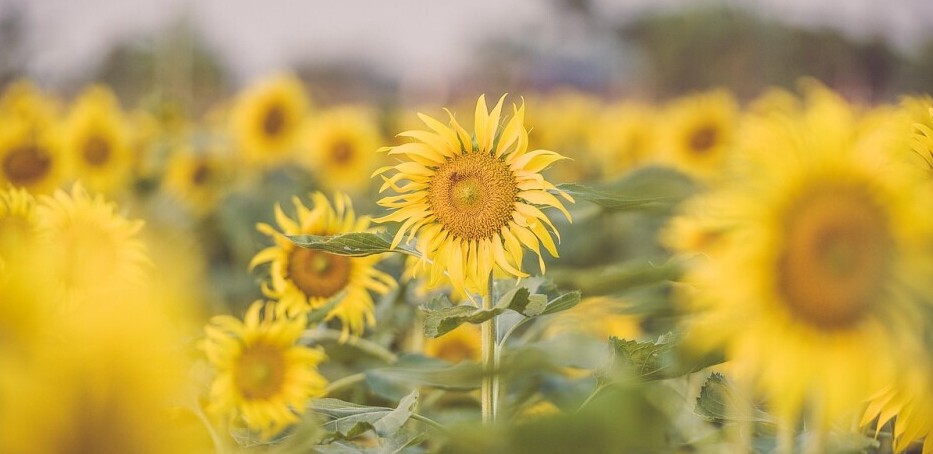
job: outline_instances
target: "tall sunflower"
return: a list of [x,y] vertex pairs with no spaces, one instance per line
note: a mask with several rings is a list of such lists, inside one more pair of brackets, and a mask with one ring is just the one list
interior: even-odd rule
[[210,363],[218,370],[210,391],[211,400],[209,410],[227,416],[234,420],[239,417],[251,429],[259,429],[262,437],[268,439],[299,420],[309,399],[323,394],[327,381],[317,372],[317,365],[326,359],[323,350],[298,345],[297,341],[306,325],[306,318],[290,316],[282,306],[258,301],[251,305],[243,320],[224,315],[215,317],[205,328],[206,336],[203,347]]
[[131,145],[128,125],[116,97],[107,87],[95,86],[87,89],[77,99],[68,116],[65,129],[64,140],[69,167],[76,178],[93,191],[111,194],[124,189],[135,166],[135,158]]
[[[518,277],[529,276],[522,269],[524,247],[538,255],[540,270],[544,272],[545,266],[540,249],[541,244],[553,257],[559,255],[551,235],[560,236],[553,224],[537,205],[558,208],[570,221],[570,214],[550,191],[554,191],[568,201],[574,200],[542,177],[540,172],[555,162],[565,158],[556,152],[545,150],[528,151],[528,135],[523,123],[525,107],[514,107],[514,115],[504,126],[500,125],[504,95],[492,110],[488,112],[484,96],[480,96],[476,105],[474,133],[470,135],[450,113],[450,126],[424,115],[418,115],[432,131],[411,130],[398,135],[415,141],[386,149],[389,155],[404,156],[402,163],[377,170],[384,180],[381,191],[390,188],[401,194],[382,198],[379,205],[395,210],[375,222],[400,222],[401,226],[391,243],[394,248],[408,235],[409,240],[417,236],[417,248],[430,268],[432,285],[446,272],[456,289],[485,295],[489,275],[495,271]],[[394,170],[390,176],[383,175]]]
[[272,165],[279,164],[291,157],[307,112],[307,97],[304,87],[298,79],[292,75],[282,74],[265,79],[250,87],[240,94],[233,107],[231,129],[241,150],[249,162],[260,165]]
[[891,383],[894,371],[920,349],[920,304],[933,294],[927,276],[933,269],[928,246],[933,234],[933,214],[917,202],[917,195],[931,190],[920,173],[901,164],[906,147],[907,129],[902,122],[859,116],[837,98],[824,92],[809,92],[804,110],[793,116],[777,111],[750,118],[740,139],[741,171],[694,206],[704,210],[689,214],[716,227],[715,247],[699,247],[703,257],[686,275],[686,300],[695,317],[689,329],[691,343],[701,349],[723,348],[741,379],[751,383],[766,397],[778,419],[791,425],[806,413],[819,429],[825,429],[831,422],[853,415],[872,392]]
[[394,278],[374,267],[383,258],[378,255],[363,257],[348,257],[297,247],[288,239],[286,235],[330,235],[352,232],[363,232],[369,229],[370,219],[366,216],[357,217],[349,197],[340,193],[335,193],[333,205],[322,193],[316,192],[311,197],[313,208],[309,209],[296,197],[292,200],[297,214],[294,219],[288,217],[277,204],[275,208],[275,216],[281,232],[269,225],[262,223],[257,226],[259,231],[273,238],[276,244],[261,251],[250,261],[251,268],[264,263],[271,263],[270,284],[264,285],[263,290],[268,297],[278,299],[281,305],[290,311],[303,313],[322,306],[343,291],[340,302],[328,313],[327,319],[339,318],[345,336],[349,334],[360,335],[366,327],[374,324],[374,304],[370,291],[385,295],[395,284]]
[[40,196],[36,211],[39,233],[43,245],[39,252],[43,265],[41,272],[45,279],[46,290],[51,291],[54,298],[70,303],[111,301],[115,295],[128,296],[128,292],[144,283],[149,262],[145,247],[137,235],[143,225],[143,221],[127,219],[116,213],[116,205],[105,200],[101,194],[92,195],[77,183],[69,193],[59,189],[51,196]]
[[369,175],[375,167],[378,156],[374,151],[378,148],[382,138],[373,112],[361,107],[351,107],[347,106],[319,112],[311,121],[308,133],[309,141],[309,152],[305,154],[305,163],[315,174],[325,188],[359,193],[366,189],[371,181]]
[[667,133],[660,135],[659,151],[660,158],[688,174],[707,180],[714,179],[721,174],[728,160],[735,136],[738,109],[736,101],[728,91],[718,90],[688,96],[677,100],[668,105],[662,115],[665,120],[665,129]]

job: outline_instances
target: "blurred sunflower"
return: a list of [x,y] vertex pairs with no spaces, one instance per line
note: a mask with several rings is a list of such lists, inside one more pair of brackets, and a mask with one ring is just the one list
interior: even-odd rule
[[26,190],[9,188],[0,191],[0,292],[3,296],[3,304],[0,304],[0,348],[3,352],[0,356],[5,356],[10,348],[18,350],[30,347],[40,331],[43,319],[40,294],[35,289],[41,282],[37,277],[35,263],[36,246],[39,238],[37,221],[35,211],[35,199]]
[[218,203],[224,195],[224,185],[232,180],[233,172],[229,159],[217,152],[206,150],[198,150],[190,146],[184,146],[175,150],[169,158],[164,178],[162,182],[164,190],[187,205],[196,215],[203,216],[217,209]]
[[429,338],[425,340],[424,347],[424,351],[425,355],[445,360],[454,363],[458,363],[462,361],[479,361],[481,350],[481,333],[478,325],[468,324],[464,324],[438,338]]
[[297,421],[304,412],[309,399],[323,395],[327,380],[318,373],[317,366],[327,358],[321,349],[306,347],[296,343],[307,324],[306,318],[290,316],[282,306],[257,301],[250,306],[243,321],[228,315],[217,316],[205,327],[206,337],[202,345],[209,361],[218,371],[211,387],[209,409],[213,412],[229,416],[232,420],[240,416],[249,428],[259,430],[264,439],[270,438]]
[[43,345],[29,360],[13,367],[6,363],[0,374],[0,395],[4,403],[0,410],[0,452],[12,454],[100,453],[109,452],[149,454],[203,452],[213,451],[207,431],[191,417],[187,422],[170,416],[170,412],[183,402],[188,390],[186,363],[178,352],[178,335],[167,320],[151,307],[140,305],[121,305],[103,310],[93,309],[73,312],[66,317],[44,317],[54,335],[45,337]]
[[598,178],[603,171],[598,167],[599,161],[593,160],[588,147],[591,143],[590,136],[594,118],[598,118],[601,107],[601,101],[591,95],[572,90],[561,90],[546,97],[529,99],[528,104],[537,107],[529,112],[529,124],[534,124],[536,128],[534,136],[530,138],[529,148],[534,149],[560,150],[568,160],[560,166],[548,169],[546,175],[549,179],[568,182],[592,181]]
[[903,369],[901,379],[895,385],[887,387],[871,399],[862,417],[861,426],[869,426],[874,420],[877,433],[896,416],[893,425],[893,451],[897,454],[908,449],[913,442],[923,439],[922,454],[933,453],[933,366],[926,357],[912,367]]
[[125,189],[135,165],[135,156],[131,147],[129,128],[117,99],[108,88],[101,86],[94,86],[85,90],[76,101],[67,118],[64,137],[65,152],[69,166],[77,179],[87,186],[89,190],[111,195]]
[[91,195],[81,185],[76,184],[69,193],[59,189],[51,196],[40,196],[36,211],[39,233],[44,247],[37,253],[42,257],[44,284],[56,297],[70,303],[91,303],[110,302],[115,295],[128,296],[133,289],[144,283],[149,261],[145,247],[137,235],[143,224],[142,220],[131,221],[117,214],[115,205],[106,201],[101,194]]
[[28,124],[35,129],[44,129],[50,127],[57,121],[60,108],[58,101],[45,93],[28,80],[17,80],[6,87],[0,99],[0,115],[13,117]]
[[923,168],[933,173],[933,99],[929,96],[923,96],[921,97],[910,97],[903,99],[901,105],[907,117],[906,121],[911,122],[913,129],[913,133],[911,137],[911,147],[916,156],[921,159]]
[[[489,277],[495,271],[518,277],[529,276],[521,270],[524,247],[537,253],[542,274],[546,268],[539,248],[542,244],[552,256],[558,256],[552,233],[559,239],[559,233],[549,219],[535,204],[557,208],[570,220],[570,214],[550,191],[554,191],[570,202],[572,198],[541,177],[540,173],[552,163],[566,158],[556,152],[545,150],[528,151],[528,134],[523,125],[524,107],[514,108],[514,116],[500,129],[501,111],[505,96],[488,112],[484,96],[479,96],[475,112],[475,132],[471,135],[450,115],[450,127],[426,115],[418,115],[432,131],[411,130],[398,134],[416,141],[386,149],[389,155],[403,155],[407,158],[398,165],[380,168],[374,175],[381,175],[384,181],[380,191],[390,188],[401,194],[382,198],[379,205],[396,210],[376,222],[401,222],[391,246],[396,247],[408,233],[409,240],[417,236],[417,249],[431,270],[431,287],[436,284],[442,274],[447,273],[455,289],[485,295]],[[382,175],[393,170],[391,177]]]
[[307,97],[304,87],[296,77],[282,74],[265,79],[250,87],[238,96],[232,111],[231,122],[232,132],[249,162],[261,165],[275,165],[287,160],[293,155],[307,111]]
[[916,194],[928,191],[927,182],[896,158],[906,150],[907,128],[899,121],[860,118],[836,98],[810,91],[804,111],[792,117],[778,111],[749,118],[741,140],[743,172],[704,198],[705,211],[691,214],[700,218],[712,216],[728,228],[720,231],[715,247],[702,250],[705,260],[687,273],[685,295],[696,316],[689,328],[689,343],[702,351],[723,347],[740,379],[752,382],[767,398],[778,420],[792,426],[807,410],[819,431],[853,413],[874,391],[893,382],[893,372],[919,351],[919,303],[931,297],[929,281],[921,277],[933,272],[933,264],[926,245],[933,236],[933,214],[916,201]]
[[275,245],[261,251],[254,256],[249,268],[265,263],[271,263],[270,276],[271,285],[264,284],[263,291],[268,297],[278,299],[280,304],[288,311],[302,313],[322,306],[343,291],[340,302],[328,313],[327,320],[335,318],[340,320],[344,335],[361,335],[366,327],[374,324],[374,303],[370,291],[383,295],[397,284],[391,276],[375,268],[383,256],[349,257],[336,255],[295,246],[286,235],[331,235],[343,233],[369,231],[370,218],[366,216],[356,217],[349,197],[340,193],[335,193],[333,205],[321,192],[311,194],[313,208],[309,209],[296,197],[292,200],[296,210],[296,219],[287,217],[279,205],[275,205],[275,217],[281,232],[264,223],[257,224],[258,230],[274,239]]
[[652,159],[651,155],[655,148],[656,135],[655,126],[655,112],[651,106],[633,102],[619,102],[609,106],[601,112],[590,127],[588,147],[601,165],[601,177],[610,179],[617,177],[627,171]]
[[707,180],[714,179],[720,175],[727,162],[734,139],[738,114],[737,103],[730,92],[718,90],[688,96],[675,101],[665,108],[663,113],[665,134],[660,134],[659,157],[685,173]]
[[340,107],[318,113],[310,122],[309,133],[309,153],[303,155],[305,164],[314,172],[324,188],[359,193],[367,188],[371,180],[369,176],[376,164],[378,156],[375,152],[382,140],[374,113],[363,107]]
[[49,193],[61,184],[63,173],[63,160],[58,135],[51,125],[39,125],[14,117],[0,115],[0,121],[5,125],[0,130],[0,184],[9,184],[15,187],[24,188],[34,194]]
[[613,298],[601,296],[584,298],[576,307],[550,320],[545,333],[548,338],[566,333],[578,333],[593,337],[601,340],[605,340],[612,336],[624,339],[638,339],[642,334],[640,323],[640,317],[622,312],[623,302]]

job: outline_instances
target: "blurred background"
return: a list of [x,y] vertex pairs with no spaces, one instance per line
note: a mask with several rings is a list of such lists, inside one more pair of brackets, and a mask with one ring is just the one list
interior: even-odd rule
[[311,98],[325,103],[354,102],[419,104],[505,91],[520,95],[571,86],[601,96],[662,100],[709,87],[730,88],[742,100],[760,93],[765,86],[789,86],[801,75],[813,76],[851,98],[873,102],[889,100],[905,92],[933,92],[933,2],[925,0],[717,0],[536,0],[449,2],[425,2],[416,0],[316,2],[297,0],[234,1],[220,0],[85,0],[0,0],[0,84],[26,76],[46,89],[67,97],[92,81],[107,83],[127,107],[157,96],[202,112],[257,78],[277,70],[292,69],[310,88]]

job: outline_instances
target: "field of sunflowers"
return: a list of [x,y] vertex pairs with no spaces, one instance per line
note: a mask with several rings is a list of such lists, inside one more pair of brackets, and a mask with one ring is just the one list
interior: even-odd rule
[[258,79],[195,119],[126,104],[106,85],[89,85],[74,96],[60,96],[24,78],[1,87],[0,119],[0,453],[319,453],[933,452],[933,209],[933,98],[918,94],[876,104],[852,101],[812,77],[741,100],[729,89],[708,89],[654,102],[569,91],[475,94],[441,105],[330,104],[316,101],[313,87],[285,70]]

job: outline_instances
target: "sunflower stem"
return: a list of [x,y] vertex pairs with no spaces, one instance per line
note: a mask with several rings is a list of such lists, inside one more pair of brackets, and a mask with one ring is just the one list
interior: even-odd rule
[[366,379],[366,374],[361,372],[341,378],[330,383],[326,388],[324,392],[325,397],[337,391],[363,381]]
[[[497,316],[481,323],[481,349],[483,372],[484,372],[481,387],[481,400],[482,420],[484,424],[494,424],[498,410],[498,373],[499,347],[497,343]],[[493,279],[491,273],[488,279],[488,289],[482,300],[483,309],[490,310],[494,307]]]

